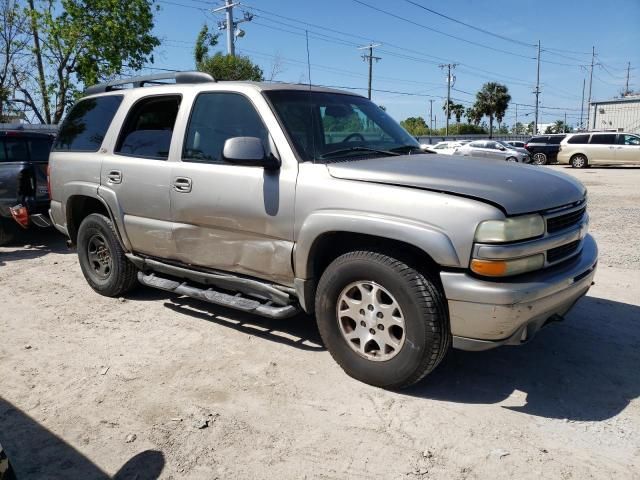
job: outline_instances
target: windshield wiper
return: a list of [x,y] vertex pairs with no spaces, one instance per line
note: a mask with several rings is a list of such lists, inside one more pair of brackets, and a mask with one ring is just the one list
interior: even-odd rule
[[404,145],[390,149],[391,152],[398,153],[410,153],[414,151],[418,151],[422,153],[428,153],[418,146],[414,145],[412,145],[406,144],[408,145]]
[[331,158],[338,157],[342,155],[351,153],[356,152],[368,152],[381,154],[389,156],[396,156],[400,155],[400,153],[388,150],[384,150],[371,148],[362,146],[354,146],[347,148],[339,149],[331,151],[319,156],[319,159],[326,159]]

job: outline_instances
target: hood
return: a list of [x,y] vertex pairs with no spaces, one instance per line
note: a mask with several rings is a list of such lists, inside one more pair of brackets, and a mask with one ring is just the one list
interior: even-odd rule
[[543,167],[469,157],[418,154],[339,162],[326,164],[331,176],[342,179],[404,186],[448,193],[482,200],[500,207],[508,215],[516,215],[546,210],[574,203],[583,199],[586,193],[585,187],[578,181],[563,173],[553,171]]

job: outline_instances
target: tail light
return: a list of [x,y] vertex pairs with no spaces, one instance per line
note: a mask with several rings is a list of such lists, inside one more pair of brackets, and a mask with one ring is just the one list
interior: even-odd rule
[[29,225],[29,216],[28,211],[26,207],[21,204],[10,208],[10,212],[15,221],[23,228],[27,228]]

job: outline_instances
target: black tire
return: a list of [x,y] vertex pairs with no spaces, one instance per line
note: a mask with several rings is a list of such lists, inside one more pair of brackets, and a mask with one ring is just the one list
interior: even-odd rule
[[577,154],[573,156],[572,156],[570,160],[570,163],[573,168],[587,168],[589,164],[588,162],[588,158],[583,154]]
[[534,154],[532,158],[533,158],[532,163],[536,165],[545,165],[548,163],[548,159],[546,154],[541,152],[538,152]]
[[507,160],[505,161],[509,162],[518,163],[518,159],[515,157],[509,157],[505,159]]
[[[436,283],[427,276],[402,261],[384,254],[368,251],[354,251],[340,256],[327,267],[318,284],[315,306],[319,331],[325,345],[334,359],[348,375],[367,384],[392,389],[407,387],[419,381],[436,368],[449,350],[451,339],[448,314],[444,295]],[[382,361],[374,361],[366,358],[354,350],[342,334],[337,312],[339,297],[350,284],[361,281],[374,282],[388,291],[401,308],[405,324],[403,345],[391,359]]]
[[[90,214],[82,222],[78,231],[77,246],[79,261],[84,276],[90,286],[99,294],[110,297],[117,297],[129,291],[137,285],[137,269],[126,257],[110,219],[100,214]],[[100,244],[99,249],[95,248],[96,244]]]
[[12,219],[0,218],[0,246],[8,245],[10,243],[14,240],[17,232],[17,226],[12,225],[13,221]]

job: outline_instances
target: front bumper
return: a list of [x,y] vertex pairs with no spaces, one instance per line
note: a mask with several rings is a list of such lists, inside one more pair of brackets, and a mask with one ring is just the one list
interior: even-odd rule
[[507,282],[499,282],[483,280],[466,273],[452,272],[442,272],[441,277],[449,308],[450,320],[454,348],[466,350],[484,350],[507,344],[512,345],[524,343],[532,337],[540,328],[551,321],[560,319],[568,312],[578,299],[585,295],[593,282],[597,261],[597,246],[592,236],[588,235],[583,240],[582,250],[579,255],[562,265],[520,276]]

